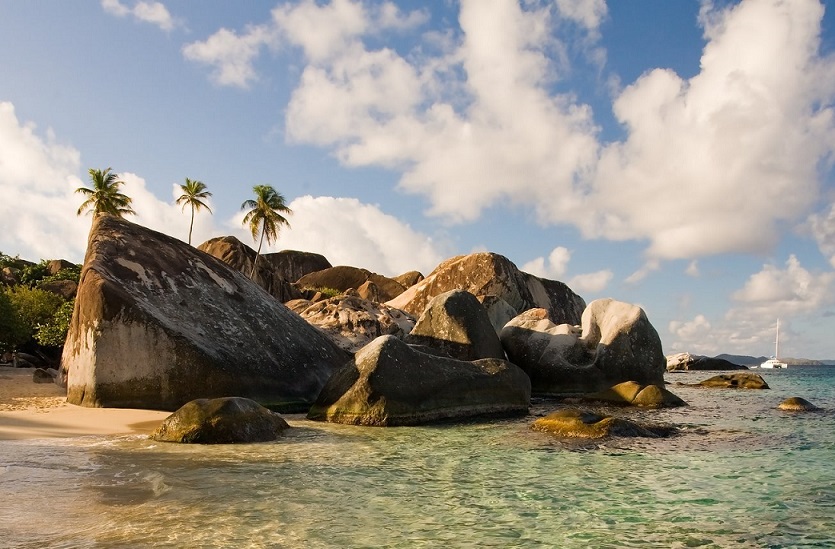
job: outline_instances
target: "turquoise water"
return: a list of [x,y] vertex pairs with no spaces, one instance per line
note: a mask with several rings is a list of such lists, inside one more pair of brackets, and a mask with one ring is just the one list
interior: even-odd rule
[[[569,547],[835,547],[835,368],[799,367],[783,371],[761,372],[773,389],[766,391],[733,391],[675,386],[675,381],[695,382],[714,374],[697,372],[668,375],[669,388],[691,405],[677,410],[619,412],[646,420],[681,425],[683,434],[671,439],[614,439],[601,442],[565,442],[528,430],[529,422],[559,405],[537,401],[529,418],[470,424],[404,428],[364,428],[307,422],[300,416],[286,416],[296,429],[276,443],[230,446],[192,446],[154,443],[143,437],[84,437],[62,440],[0,441],[0,546],[19,548],[62,547]],[[789,396],[802,396],[827,411],[797,415],[776,410],[774,406]]]

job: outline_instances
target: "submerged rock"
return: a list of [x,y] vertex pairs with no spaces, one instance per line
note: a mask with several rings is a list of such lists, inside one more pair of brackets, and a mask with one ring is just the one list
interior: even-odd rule
[[769,389],[770,387],[760,375],[751,373],[736,373],[734,374],[723,374],[712,377],[702,381],[695,385],[700,386],[714,388],[731,388],[754,389]]
[[600,392],[583,395],[584,400],[609,403],[610,404],[639,406],[652,408],[685,406],[686,402],[676,395],[660,385],[643,385],[630,380],[616,385]]
[[531,429],[562,437],[594,439],[616,436],[625,437],[644,437],[655,438],[668,437],[677,433],[677,428],[670,426],[665,426],[642,424],[629,420],[610,416],[605,416],[589,411],[574,409],[566,409],[552,413],[533,422]]
[[74,311],[62,357],[61,378],[68,391],[68,403],[86,406],[175,410],[192,399],[231,396],[248,397],[279,411],[307,410],[331,374],[351,356],[240,273],[223,262],[172,237],[108,215],[99,215],[94,219]]
[[236,397],[226,397],[213,399],[198,399],[188,402],[164,420],[151,436],[154,441],[205,444],[219,444],[265,442],[277,439],[289,426],[281,416],[249,399]]
[[358,352],[354,359],[333,375],[308,413],[308,419],[341,423],[374,426],[413,425],[442,420],[488,415],[526,414],[530,403],[530,380],[518,367],[504,360],[486,359],[469,362],[426,354],[418,351],[393,336],[384,336],[378,338]]
[[455,359],[469,361],[485,358],[505,359],[505,352],[483,306],[476,297],[464,290],[453,290],[434,297],[411,331],[404,340],[410,344],[427,346],[436,350],[440,353]]
[[786,411],[817,411],[821,409],[810,402],[800,397],[790,397],[779,404],[778,409]]
[[501,340],[510,361],[518,365],[531,377],[532,389],[535,394],[558,394],[595,392],[625,381],[634,381],[641,384],[662,385],[665,361],[659,336],[641,308],[634,305],[602,298],[591,303],[582,314],[582,327],[566,324],[556,325],[548,318],[547,311],[535,309],[523,313],[507,324],[501,332]]
[[532,308],[545,308],[551,320],[557,323],[578,324],[585,305],[583,299],[561,282],[539,278],[521,271],[507,258],[498,254],[486,252],[454,257],[441,263],[423,280],[416,284],[387,304],[419,317],[435,296],[456,289],[465,290],[480,298],[489,295],[499,297],[517,311],[522,312]]

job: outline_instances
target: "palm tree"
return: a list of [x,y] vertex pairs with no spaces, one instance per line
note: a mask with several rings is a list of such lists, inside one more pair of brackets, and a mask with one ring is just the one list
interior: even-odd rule
[[252,188],[256,196],[255,200],[248,200],[242,203],[241,208],[249,210],[241,222],[249,228],[254,240],[258,238],[259,231],[261,235],[255,260],[252,267],[250,278],[254,276],[256,266],[265,236],[269,245],[277,239],[279,230],[282,225],[290,226],[289,221],[281,214],[292,214],[292,210],[285,204],[285,198],[272,187],[267,185],[256,185]]
[[132,199],[119,191],[119,187],[124,184],[115,173],[111,173],[111,168],[100,170],[90,168],[89,173],[93,189],[86,187],[80,187],[74,191],[87,197],[76,212],[79,216],[87,210],[95,216],[104,213],[110,214],[120,218],[128,214],[137,215],[130,207]]
[[211,214],[212,212],[209,206],[203,201],[213,194],[206,190],[206,186],[203,182],[186,178],[185,185],[179,185],[183,193],[176,201],[176,204],[182,204],[182,211],[187,206],[191,206],[191,219],[188,240],[188,244],[191,245],[192,234],[195,210],[199,211],[201,207],[205,207]]

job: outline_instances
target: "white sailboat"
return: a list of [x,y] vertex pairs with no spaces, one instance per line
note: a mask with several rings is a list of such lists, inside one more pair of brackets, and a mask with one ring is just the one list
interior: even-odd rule
[[763,369],[783,369],[788,368],[788,364],[779,360],[779,318],[777,324],[775,346],[775,355],[771,358],[762,363],[759,367]]

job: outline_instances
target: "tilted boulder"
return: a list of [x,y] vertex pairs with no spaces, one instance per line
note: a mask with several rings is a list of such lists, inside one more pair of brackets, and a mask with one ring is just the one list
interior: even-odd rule
[[61,381],[67,386],[69,403],[86,406],[140,408],[174,410],[193,399],[232,396],[248,397],[274,409],[285,411],[306,410],[332,373],[350,357],[325,336],[229,265],[172,237],[108,215],[98,215],[92,226],[75,307],[62,357]]
[[415,319],[402,311],[354,296],[342,295],[314,303],[300,300],[288,302],[288,306],[300,314],[302,318],[325,333],[340,347],[352,353],[363,347],[378,337],[384,335],[392,335],[401,339],[411,331],[415,324]]
[[500,335],[502,343],[510,361],[520,366],[531,378],[533,393],[545,394],[584,393],[598,391],[625,381],[633,381],[646,385],[663,385],[663,375],[666,363],[659,336],[639,306],[602,298],[591,303],[582,314],[582,327],[565,324],[557,325],[550,320],[545,310],[530,310],[520,315],[505,326]]
[[724,359],[708,357],[699,355],[692,355],[688,353],[680,353],[666,356],[667,364],[666,369],[668,372],[679,371],[697,371],[748,370],[746,366],[735,364]]
[[623,437],[639,437],[658,438],[672,436],[678,432],[677,428],[670,426],[645,424],[617,417],[602,415],[589,411],[574,409],[566,409],[552,413],[533,422],[530,429],[566,438],[573,438],[596,439],[616,436]]
[[397,282],[407,289],[412,286],[424,280],[423,274],[418,271],[410,271],[392,278]]
[[409,344],[426,346],[435,349],[444,355],[461,360],[469,361],[485,358],[505,359],[505,354],[500,341],[490,321],[484,308],[476,297],[464,290],[454,290],[435,296],[404,340]]
[[506,301],[499,297],[494,295],[486,295],[477,297],[486,311],[489,319],[495,330],[498,335],[506,324],[516,317],[520,313],[506,302]]
[[330,268],[332,267],[331,263],[322,255],[317,253],[289,250],[284,250],[279,252],[265,254],[261,257],[271,265],[281,277],[290,282],[295,282],[304,276],[308,274]]
[[352,289],[357,290],[367,282],[372,282],[375,286],[381,302],[385,302],[399,295],[405,290],[404,286],[394,280],[361,268],[346,266],[336,266],[309,274],[300,278],[295,284],[300,288],[329,288],[344,292]]
[[276,440],[289,426],[281,416],[249,399],[237,397],[226,397],[213,399],[198,399],[188,402],[164,420],[151,436],[153,440],[164,442],[207,444],[251,443]]
[[585,305],[584,300],[561,282],[539,278],[521,271],[507,258],[498,254],[485,252],[455,257],[442,262],[422,281],[416,284],[387,304],[416,316],[422,313],[433,297],[454,289],[466,290],[477,297],[492,295],[501,298],[517,311],[521,312],[533,308],[545,308],[554,323],[578,324]]
[[[219,259],[234,269],[242,273],[249,279],[257,255],[256,251],[249,247],[233,236],[226,236],[211,239],[198,246],[199,250],[203,251]],[[274,268],[272,264],[262,256],[257,260],[256,269],[251,280],[281,302],[285,302],[302,297],[301,293]]]
[[61,297],[65,300],[73,299],[77,293],[78,285],[74,280],[52,280],[51,281],[43,282],[38,285],[38,288],[57,295]]
[[341,423],[374,426],[412,425],[442,420],[488,415],[526,414],[530,403],[530,380],[518,367],[504,360],[486,359],[469,362],[426,354],[418,351],[392,335],[378,338],[358,352],[354,359],[333,375],[308,413],[308,419]]

